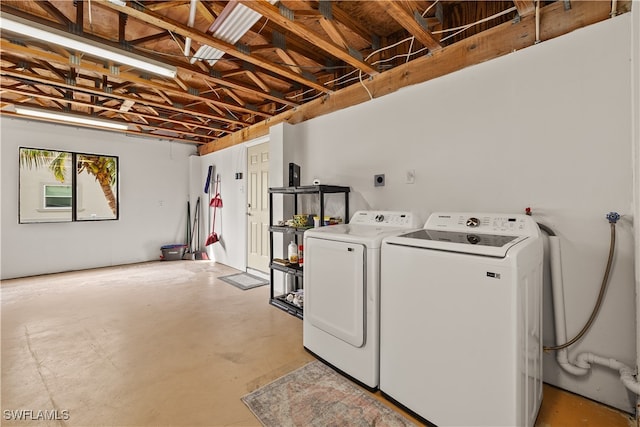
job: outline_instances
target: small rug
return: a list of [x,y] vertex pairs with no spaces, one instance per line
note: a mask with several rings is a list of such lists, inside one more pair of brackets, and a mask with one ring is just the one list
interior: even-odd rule
[[231,275],[218,278],[240,289],[245,290],[269,284],[269,281],[246,273],[240,273]]
[[384,405],[355,384],[319,361],[314,361],[241,398],[258,419],[265,427],[324,426],[381,426],[396,427],[415,426],[415,424]]

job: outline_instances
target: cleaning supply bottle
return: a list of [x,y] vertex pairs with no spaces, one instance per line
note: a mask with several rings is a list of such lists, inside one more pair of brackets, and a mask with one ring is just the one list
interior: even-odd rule
[[296,266],[298,263],[298,247],[292,240],[288,246],[288,259],[291,264],[295,264]]
[[298,247],[298,262],[299,266],[303,267],[303,246],[301,243]]

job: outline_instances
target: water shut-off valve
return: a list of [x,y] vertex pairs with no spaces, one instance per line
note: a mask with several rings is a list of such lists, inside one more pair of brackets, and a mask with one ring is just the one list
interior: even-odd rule
[[620,219],[620,215],[616,212],[609,212],[606,216],[606,218],[610,223],[615,224]]

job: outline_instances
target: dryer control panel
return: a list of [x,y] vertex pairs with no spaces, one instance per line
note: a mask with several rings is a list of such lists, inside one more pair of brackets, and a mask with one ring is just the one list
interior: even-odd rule
[[416,228],[420,226],[419,221],[415,214],[411,212],[391,211],[358,211],[351,217],[350,224],[381,226],[408,228]]
[[533,218],[527,215],[519,214],[497,214],[475,213],[460,213],[438,212],[432,214],[427,221],[424,228],[431,230],[454,231],[493,234],[499,233],[500,234],[514,236],[535,236],[539,235],[539,229]]

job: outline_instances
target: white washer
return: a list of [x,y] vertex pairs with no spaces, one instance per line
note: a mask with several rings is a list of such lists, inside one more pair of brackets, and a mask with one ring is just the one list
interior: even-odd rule
[[386,396],[404,406],[428,422],[441,426],[534,426],[542,397],[542,278],[543,248],[538,225],[527,215],[447,213],[433,213],[422,230],[384,239],[381,251],[381,305],[380,390]]
[[418,218],[410,212],[372,211],[358,211],[353,216],[350,223],[316,228],[306,231],[304,235],[304,282],[305,304],[303,322],[303,344],[306,349],[347,376],[370,389],[377,389],[379,381],[379,304],[380,246],[384,237],[418,228]]

